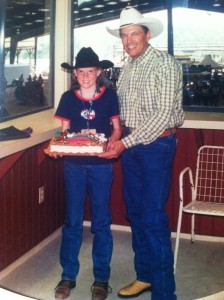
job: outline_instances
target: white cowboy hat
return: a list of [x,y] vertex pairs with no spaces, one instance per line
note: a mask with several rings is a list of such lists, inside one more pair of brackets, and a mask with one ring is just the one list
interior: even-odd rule
[[132,7],[127,7],[121,11],[120,18],[120,26],[118,29],[114,29],[107,27],[106,28],[109,33],[117,37],[120,37],[120,29],[130,26],[135,25],[141,25],[146,26],[149,30],[151,34],[151,38],[153,38],[157,36],[162,32],[164,27],[163,26],[162,22],[157,19],[153,18],[144,18],[144,17],[139,11]]

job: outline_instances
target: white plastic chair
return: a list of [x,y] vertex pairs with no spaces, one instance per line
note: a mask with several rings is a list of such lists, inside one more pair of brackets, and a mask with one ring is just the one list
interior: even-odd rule
[[[178,254],[180,234],[182,218],[183,212],[192,214],[191,219],[191,240],[194,244],[195,236],[195,216],[196,214],[216,216],[224,216],[224,147],[218,146],[203,146],[198,150],[195,180],[194,182],[193,179],[192,168],[187,167],[181,171],[179,178],[179,188],[180,198],[178,222],[177,226],[176,241],[174,255],[174,273],[176,270],[177,258]],[[183,176],[188,173],[191,187],[191,202],[184,205],[184,187]]]

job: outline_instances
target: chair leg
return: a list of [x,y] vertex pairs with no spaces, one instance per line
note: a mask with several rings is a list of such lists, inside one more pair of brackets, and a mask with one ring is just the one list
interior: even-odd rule
[[174,275],[176,271],[176,269],[177,259],[179,247],[180,232],[181,228],[182,218],[182,206],[179,210],[178,222],[177,226],[176,239],[175,247],[174,256]]
[[191,243],[193,244],[195,240],[195,214],[192,214],[191,219]]

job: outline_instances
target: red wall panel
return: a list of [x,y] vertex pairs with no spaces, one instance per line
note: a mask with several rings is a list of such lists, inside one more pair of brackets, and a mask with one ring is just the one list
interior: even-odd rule
[[[181,128],[177,130],[177,137],[178,141],[177,145],[177,149],[174,162],[173,173],[173,177],[172,184],[168,201],[167,206],[167,210],[169,217],[171,230],[175,232],[176,231],[177,221],[179,206],[179,175],[181,170],[188,166],[192,168],[193,176],[195,176],[196,164],[197,152],[200,147],[204,145],[217,145],[224,146],[224,131],[220,130],[188,129]],[[196,216],[195,225],[196,223],[196,234],[212,236],[217,236],[224,237],[224,218],[213,217],[205,216]],[[183,215],[181,232],[186,233],[190,233],[190,216],[186,214]],[[190,189],[187,189],[184,195],[186,203],[190,202]],[[187,185],[187,178],[185,178],[185,185]]]
[[[39,243],[62,225],[64,217],[63,179],[62,166],[62,159],[55,160],[46,156],[44,160],[38,160],[38,151],[43,144],[28,149],[16,160],[11,156],[13,163],[0,179],[0,241],[0,271]],[[39,205],[39,186],[45,186],[45,201]],[[9,158],[7,158],[8,163],[10,164]],[[3,160],[0,161],[0,168]]]
[[[56,230],[63,224],[64,216],[63,168],[62,167],[63,160],[59,158],[55,160],[43,154],[43,149],[47,146],[48,142],[33,147],[10,156],[4,159],[0,160],[0,264],[0,271],[24,254]],[[169,216],[171,230],[176,231],[177,220],[179,205],[179,174],[182,169],[189,165],[195,174],[196,156],[199,147],[206,144],[213,145],[224,145],[224,131],[218,130],[182,129],[177,129],[177,135],[178,143],[174,162],[172,183],[169,198],[167,202],[167,212]],[[110,205],[112,212],[112,220],[113,224],[124,225],[129,225],[125,218],[125,206],[123,198],[123,179],[121,162],[119,158],[114,164],[114,178],[111,193]],[[196,219],[196,234],[224,237],[224,218],[215,218],[204,216],[198,216]],[[186,233],[190,233],[190,219],[189,215],[184,214],[182,225],[182,232]],[[45,189],[45,201],[39,205],[38,198],[38,190],[42,185]],[[84,219],[90,220],[88,204],[87,199]],[[190,190],[187,190],[185,194],[186,201],[190,201]]]

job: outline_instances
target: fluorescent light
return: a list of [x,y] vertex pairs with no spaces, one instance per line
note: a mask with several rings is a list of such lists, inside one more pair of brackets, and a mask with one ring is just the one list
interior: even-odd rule
[[219,0],[214,0],[213,6],[217,7],[221,6],[221,4]]
[[106,4],[108,5],[116,5],[118,3],[114,1],[111,1]]

